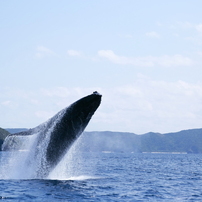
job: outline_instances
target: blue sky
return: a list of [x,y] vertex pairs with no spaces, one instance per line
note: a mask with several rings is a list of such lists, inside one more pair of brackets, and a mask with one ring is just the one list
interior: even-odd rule
[[176,1],[148,0],[143,1],[131,0],[94,0],[83,1],[79,0],[71,1],[67,0],[55,1],[26,1],[21,0],[17,1],[0,1],[0,69],[1,73],[0,86],[0,127],[6,128],[17,127],[23,127],[32,128],[45,121],[56,113],[76,100],[97,90],[103,95],[102,103],[86,130],[107,131],[105,130],[128,132],[142,134],[150,131],[163,133],[177,131],[185,129],[202,127],[202,15],[201,11],[202,5],[202,0],[180,0]]

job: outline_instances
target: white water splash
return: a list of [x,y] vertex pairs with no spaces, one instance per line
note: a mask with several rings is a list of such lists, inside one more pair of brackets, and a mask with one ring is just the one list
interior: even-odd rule
[[0,175],[0,179],[26,179],[30,178],[30,174],[33,172],[32,167],[27,165],[27,160],[31,150],[28,150],[33,147],[34,147],[35,142],[37,135],[38,134],[36,134],[32,136],[28,136],[22,140],[25,142],[26,142],[26,150],[12,151],[5,152],[1,152],[1,156]]
[[[0,173],[0,179],[39,179],[43,178],[45,172],[48,167],[46,160],[46,152],[50,139],[51,134],[56,124],[63,114],[64,114],[65,110],[62,110],[56,117],[47,131],[47,122],[35,128],[31,135],[25,136],[20,137],[20,142],[17,141],[18,147],[21,145],[18,151],[8,152],[2,152],[5,158],[2,160],[1,158]],[[83,175],[82,170],[82,159],[80,154],[79,149],[81,142],[81,138],[79,138],[72,146],[63,158],[59,163],[49,175],[46,179],[67,179],[73,177],[71,176],[76,176]]]
[[61,161],[59,163],[51,173],[49,174],[48,179],[69,180],[68,179],[76,177],[81,176],[85,173],[84,164],[84,160],[87,160],[82,158],[82,152],[80,152],[80,147],[82,143],[82,137],[81,135],[68,151]]
[[[40,158],[44,158],[43,155],[45,155],[43,150],[36,158],[34,154],[36,148],[36,144],[38,136],[38,134],[31,136],[27,136],[25,141],[30,144],[30,150],[19,151],[5,152],[1,152],[0,171],[0,179],[35,179],[39,178],[37,172],[43,172],[42,168],[45,169],[45,165],[42,165],[43,161],[41,161]],[[69,150],[64,157],[46,179],[70,180],[80,180],[92,178],[84,174],[83,165],[83,161],[81,153],[79,150],[81,142],[80,138]],[[38,161],[40,160],[40,163]]]
[[71,180],[78,181],[87,180],[92,179],[90,180],[95,179],[101,179],[101,177],[94,176],[82,175],[81,176],[77,176],[73,177],[75,176],[65,179],[67,180]]

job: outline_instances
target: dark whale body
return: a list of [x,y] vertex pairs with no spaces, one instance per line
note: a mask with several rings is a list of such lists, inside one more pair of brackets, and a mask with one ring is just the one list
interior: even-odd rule
[[100,105],[101,101],[101,95],[95,91],[94,93],[83,98],[75,102],[68,107],[62,110],[46,122],[40,125],[35,128],[19,133],[11,134],[6,138],[2,147],[2,150],[6,151],[8,150],[19,149],[20,138],[27,136],[34,135],[38,134],[35,142],[35,146],[31,148],[35,152],[32,152],[33,158],[37,163],[36,170],[36,177],[42,178],[47,176],[50,172],[60,161],[70,147],[73,143],[82,133],[89,122],[94,113]]

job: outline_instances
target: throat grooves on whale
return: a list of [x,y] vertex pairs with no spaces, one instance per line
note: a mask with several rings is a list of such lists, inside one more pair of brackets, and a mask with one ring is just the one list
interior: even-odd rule
[[6,153],[9,157],[6,165],[1,166],[1,171],[2,169],[6,172],[1,172],[0,177],[10,179],[38,179],[49,178],[50,174],[54,173],[55,168],[57,170],[58,165],[61,165],[61,160],[69,158],[64,158],[64,156],[71,155],[71,150],[75,152],[75,147],[71,147],[75,141],[82,133],[89,122],[94,113],[100,105],[101,101],[101,95],[95,91],[94,93],[83,98],[77,101],[68,107],[62,110],[53,117],[46,122],[34,128],[27,131],[10,135],[7,137],[2,147],[4,151],[10,151]]
[[[47,156],[46,150],[47,152],[47,148],[50,142],[51,135],[56,125],[61,118],[64,114],[65,113],[65,109],[60,112],[59,113],[54,121],[53,120],[52,126],[48,127],[47,126],[44,128],[47,128],[46,135],[41,134],[37,134],[36,138],[32,144],[32,148],[29,149],[31,157],[28,156],[28,159],[34,159],[35,157],[35,160],[31,162],[28,163],[28,165],[32,164],[34,165],[31,165],[32,169],[34,168],[35,169],[31,172],[35,175],[31,176],[34,178],[43,178],[44,176],[47,177],[48,173],[50,170],[51,165],[47,161],[46,154]],[[42,127],[44,127],[43,124]],[[47,124],[49,123],[44,123]]]

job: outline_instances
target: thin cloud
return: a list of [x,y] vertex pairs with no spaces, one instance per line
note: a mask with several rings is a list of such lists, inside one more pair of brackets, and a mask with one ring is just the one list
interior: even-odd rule
[[191,59],[187,57],[183,56],[179,54],[173,55],[174,56],[165,55],[157,57],[153,56],[137,57],[129,57],[116,55],[112,50],[101,50],[97,52],[99,57],[107,59],[113,63],[114,63],[122,65],[130,65],[144,67],[149,67],[156,66],[156,65],[165,67],[176,66],[188,66],[192,64],[193,63]]
[[198,24],[197,26],[196,24],[196,30],[201,33],[202,33],[202,24]]
[[80,51],[72,50],[68,50],[67,52],[68,56],[74,56],[72,57],[78,56],[76,57],[81,56],[81,52]]
[[127,34],[126,33],[125,38],[133,38],[133,35],[129,34]]
[[[196,24],[188,22],[177,22],[176,25],[172,25],[172,27],[176,29],[180,27],[181,28],[186,30],[190,29],[188,30],[196,31],[200,33],[202,33],[202,23],[198,24]],[[188,36],[190,37],[185,37],[188,38],[196,38],[192,36],[193,37]]]
[[35,56],[38,58],[40,58],[47,57],[48,55],[48,57],[56,55],[53,51],[43,46],[38,46],[37,48],[37,52]]
[[153,31],[151,32],[149,32],[145,34],[147,37],[154,38],[160,38],[160,36],[157,32]]
[[122,38],[126,38],[131,39],[133,38],[133,35],[131,34],[119,34],[118,36]]
[[201,58],[202,56],[202,51],[200,51],[198,52],[197,53]]
[[9,100],[1,102],[1,105],[9,107],[13,105],[11,101]]
[[[183,28],[184,29],[192,29],[194,26],[195,25],[189,22],[181,22],[179,21],[175,24],[178,24],[175,26]],[[172,25],[174,26],[176,25]]]

